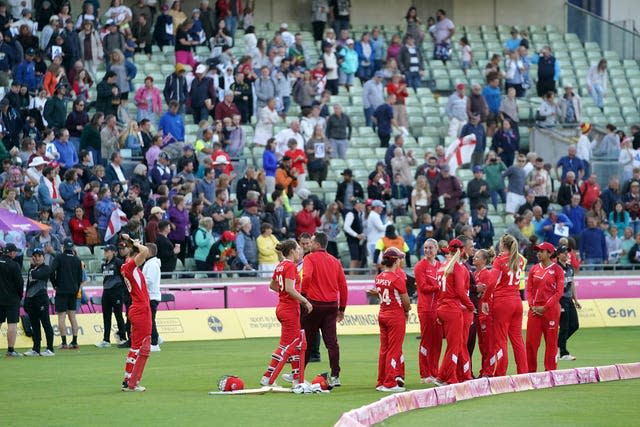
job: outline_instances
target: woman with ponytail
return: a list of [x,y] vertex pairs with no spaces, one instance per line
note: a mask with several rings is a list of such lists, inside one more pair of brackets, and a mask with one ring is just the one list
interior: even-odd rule
[[[300,305],[304,306],[309,314],[312,310],[312,304],[300,293],[301,281],[297,268],[297,263],[302,257],[302,251],[296,240],[290,239],[276,244],[275,249],[282,256],[282,260],[276,267],[271,279],[270,289],[279,293],[279,302],[276,309],[276,315],[281,325],[281,333],[279,345],[273,353],[271,361],[260,382],[262,386],[273,385],[279,372],[275,372],[283,357],[290,357],[293,376],[293,386],[297,385],[300,381],[300,364],[305,362],[301,359],[306,347],[304,337],[301,336],[300,315]],[[283,354],[291,344],[294,348],[293,351],[289,350],[287,355]]]
[[486,293],[493,296],[493,303],[490,308],[491,319],[493,326],[494,347],[496,360],[494,376],[506,376],[508,365],[508,346],[507,339],[511,342],[518,374],[527,372],[527,361],[522,332],[522,324],[523,310],[519,290],[520,279],[524,271],[524,258],[518,253],[518,243],[515,237],[507,234],[500,239],[500,253],[493,263],[492,277],[487,284]]
[[437,299],[440,287],[437,276],[438,269],[442,266],[436,258],[438,251],[438,242],[434,239],[427,239],[424,244],[424,258],[417,263],[414,269],[418,298],[417,308],[420,325],[420,341],[418,358],[419,362],[420,378],[421,383],[432,383],[438,373],[438,367],[441,351],[443,334],[441,325],[437,323]]
[[383,252],[382,260],[383,271],[376,276],[375,285],[380,301],[379,321],[380,333],[380,346],[377,383],[376,390],[384,392],[397,392],[404,391],[405,364],[402,350],[406,329],[406,323],[411,306],[406,286],[406,276],[401,269],[405,254],[392,246]]
[[[482,377],[489,377],[493,376],[495,368],[495,357],[492,319],[490,314],[493,302],[493,297],[492,293],[485,291],[480,300],[480,311],[478,318],[479,327],[477,328],[478,342],[479,349],[482,357],[482,366],[479,375]],[[492,281],[492,270],[487,268],[491,263],[496,255],[493,248],[478,250],[474,256],[473,260],[473,264],[476,268],[474,275],[476,284],[482,284],[486,285]]]
[[445,353],[437,377],[433,383],[439,386],[460,382],[456,371],[459,365],[469,370],[469,360],[464,331],[464,317],[467,312],[473,313],[475,308],[468,295],[469,278],[469,271],[463,264],[464,245],[459,239],[450,240],[447,250],[451,256],[445,267],[439,273],[440,292],[437,307],[437,319],[442,326],[447,345]]

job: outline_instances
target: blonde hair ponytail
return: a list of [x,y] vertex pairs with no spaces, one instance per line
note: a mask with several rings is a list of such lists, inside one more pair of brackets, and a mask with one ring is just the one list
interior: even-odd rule
[[462,248],[458,248],[454,254],[445,268],[444,272],[444,276],[445,278],[452,272],[455,265],[455,264],[459,262],[461,255]]
[[519,263],[519,259],[518,244],[516,240],[512,235],[506,234],[501,239],[503,246],[508,249],[509,253],[509,270],[516,272],[518,271]]

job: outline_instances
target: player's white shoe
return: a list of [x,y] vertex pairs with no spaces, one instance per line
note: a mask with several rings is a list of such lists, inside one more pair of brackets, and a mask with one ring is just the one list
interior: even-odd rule
[[123,387],[122,390],[124,392],[145,392],[146,390],[146,388],[142,386],[138,385],[132,388],[128,387]]
[[111,343],[103,340],[95,344],[96,347],[99,348],[109,348],[111,345]]
[[35,357],[40,356],[40,353],[37,352],[33,350],[29,350],[29,351],[23,353],[24,356],[31,357]]
[[158,336],[158,345],[162,345],[164,343],[164,339],[160,336]]
[[47,349],[39,354],[44,357],[51,357],[55,356],[55,353],[52,351],[48,349]]
[[293,383],[294,379],[293,378],[293,374],[289,373],[290,374],[282,374],[281,376],[282,380],[288,383]]
[[262,377],[260,380],[260,385],[264,387],[265,385],[266,387],[273,386],[277,386],[276,382],[272,383],[274,384],[269,384],[270,378],[271,377],[262,376]]
[[153,352],[160,352],[161,350],[160,346],[158,345],[151,345],[150,347],[150,351]]
[[421,384],[422,383],[425,384],[432,384],[434,382],[435,378],[431,376],[423,378],[420,379]]
[[576,357],[573,356],[569,354],[568,354],[560,357],[559,360],[566,361],[572,361],[576,360]]
[[335,376],[337,377],[332,376],[329,381],[329,385],[332,387],[340,387],[341,385],[341,383],[339,377]]
[[405,388],[398,385],[397,385],[393,387],[388,387],[382,386],[378,387],[377,390],[383,392],[403,392],[407,390]]
[[446,386],[449,384],[445,382],[436,378],[435,380],[434,378],[433,384],[438,387]]

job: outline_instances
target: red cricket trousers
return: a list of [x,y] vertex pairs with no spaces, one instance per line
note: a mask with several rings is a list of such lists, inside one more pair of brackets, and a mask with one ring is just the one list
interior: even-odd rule
[[279,304],[276,309],[276,316],[281,324],[280,346],[287,346],[295,339],[299,337],[301,328],[299,307],[298,305],[294,307],[283,306]]
[[544,336],[545,342],[545,346],[544,367],[546,371],[555,370],[557,367],[556,356],[558,349],[558,333],[560,314],[560,304],[550,309],[546,309],[542,316],[536,315],[530,310],[528,316],[526,340],[526,348],[528,372],[537,372],[537,355],[542,336]]
[[150,336],[152,328],[152,319],[150,306],[140,307],[132,305],[129,310],[128,319],[131,324],[131,332],[130,336],[131,340],[131,347],[129,348],[136,350],[140,348],[145,337]]
[[491,314],[487,314],[479,313],[478,318],[479,325],[476,329],[478,338],[478,345],[481,355],[481,369],[479,373],[480,377],[490,377],[494,375],[495,367],[495,359],[493,331],[493,323]]
[[405,366],[402,348],[405,336],[406,328],[406,320],[403,313],[389,313],[391,314],[379,317],[380,339],[380,345],[378,369],[377,387],[382,385],[390,388],[397,385],[396,378],[400,376],[403,380],[405,376]]
[[418,313],[420,324],[420,330],[421,338],[418,358],[419,364],[420,377],[423,378],[431,377],[436,378],[438,374],[438,365],[441,353],[443,334],[442,326],[437,323],[437,311],[424,311]]
[[495,372],[495,376],[503,376],[507,374],[508,362],[508,339],[511,343],[517,368],[517,373],[520,374],[528,372],[528,366],[524,343],[522,336],[522,323],[523,311],[521,299],[515,298],[498,298],[493,301],[491,312],[493,324],[494,352],[496,359]]
[[466,340],[463,340],[464,336],[464,322],[462,310],[445,309],[437,310],[437,315],[442,324],[445,338],[447,342],[446,350],[440,366],[437,378],[441,381],[451,384],[459,382],[456,373],[459,357],[462,351],[462,347],[466,346]]
[[459,382],[461,382],[474,379],[473,378],[471,363],[468,346],[470,330],[474,320],[474,313],[467,310],[462,311],[463,321],[463,344],[458,358],[457,373],[457,378]]

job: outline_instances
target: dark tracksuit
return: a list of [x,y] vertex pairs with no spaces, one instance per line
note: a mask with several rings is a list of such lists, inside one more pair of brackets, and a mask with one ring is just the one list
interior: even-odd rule
[[33,351],[40,353],[42,336],[41,333],[41,325],[44,330],[47,344],[47,349],[53,352],[53,346],[54,334],[49,315],[49,299],[47,291],[47,286],[51,272],[50,267],[44,264],[37,266],[32,265],[28,273],[26,293],[24,303],[24,308],[29,317],[32,327]]
[[110,261],[106,261],[102,264],[103,282],[102,307],[104,328],[103,337],[103,341],[110,342],[112,316],[112,312],[115,316],[118,328],[118,335],[122,340],[126,340],[126,328],[122,312],[122,306],[124,302],[124,296],[125,290],[124,281],[120,271],[123,262],[115,256]]
[[20,265],[7,255],[2,255],[0,258],[0,314],[0,323],[7,321],[7,323],[18,323],[19,317],[19,307],[23,294],[24,283],[22,277]]
[[565,274],[564,291],[560,301],[561,311],[559,325],[558,342],[558,346],[561,356],[569,355],[570,353],[567,348],[567,341],[579,328],[579,322],[577,310],[572,298],[571,286],[574,280],[574,268],[569,264],[563,264],[558,261],[558,265],[563,269]]

